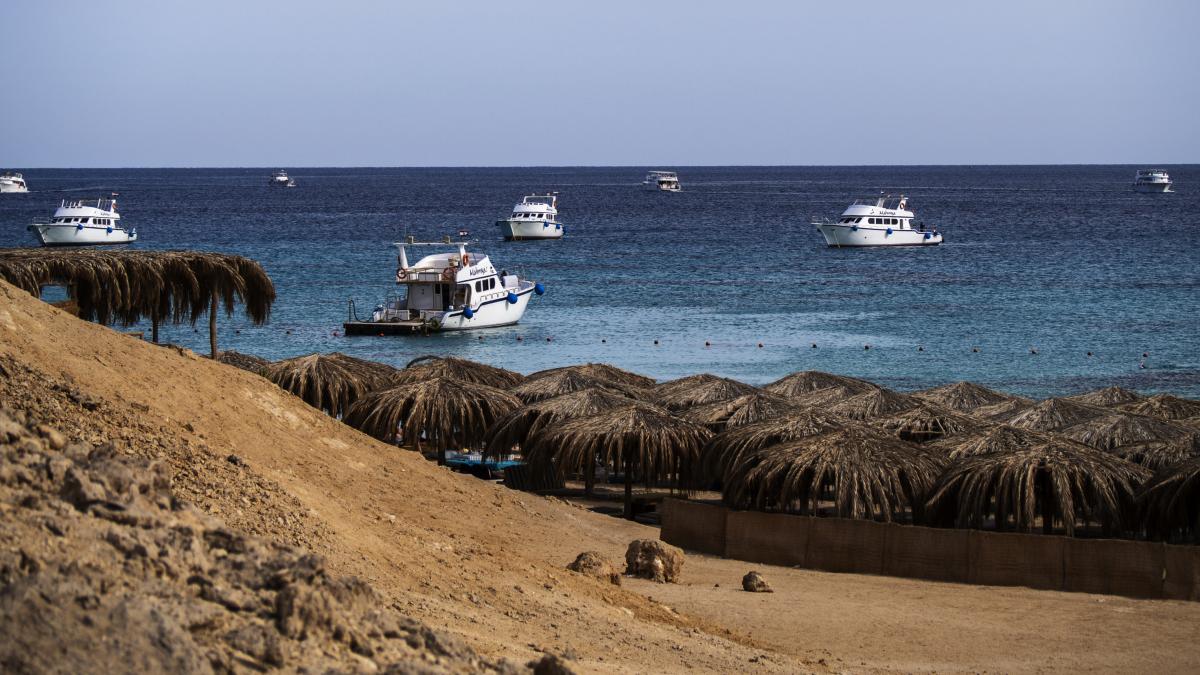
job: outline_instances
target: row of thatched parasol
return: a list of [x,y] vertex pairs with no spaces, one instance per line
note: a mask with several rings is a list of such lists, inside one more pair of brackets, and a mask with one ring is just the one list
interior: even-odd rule
[[217,356],[216,315],[221,304],[229,316],[237,303],[241,303],[251,321],[259,326],[267,321],[275,296],[273,282],[258,263],[242,256],[190,251],[102,250],[93,249],[24,248],[20,249],[0,249],[0,278],[38,297],[45,286],[63,286],[78,308],[80,318],[106,323],[119,323],[128,326],[144,319],[152,321],[153,341],[157,342],[160,322],[193,323],[206,314],[209,318],[210,342],[213,358]]
[[552,462],[560,469],[583,475],[589,490],[598,465],[624,475],[628,516],[634,479],[686,487],[720,486],[725,500],[734,507],[955,526],[1074,533],[1079,524],[1094,525],[1109,534],[1140,532],[1164,537],[1197,536],[1196,501],[1200,496],[1200,469],[1187,463],[1200,452],[1200,402],[1163,395],[1148,398],[1114,388],[1069,398],[1033,402],[965,382],[904,395],[861,380],[812,371],[794,374],[761,388],[706,374],[663,383],[602,364],[562,367],[524,377],[511,371],[453,358],[421,358],[400,370],[334,353],[303,357],[257,367],[274,381],[314,405],[385,441],[399,440],[442,453],[453,447],[481,447],[494,456],[519,448],[529,462]]

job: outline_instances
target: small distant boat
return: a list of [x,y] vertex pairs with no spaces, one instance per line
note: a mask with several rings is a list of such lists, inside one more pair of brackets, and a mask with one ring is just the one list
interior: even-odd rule
[[9,171],[0,173],[0,193],[28,193],[27,184],[23,178],[22,174]]
[[549,193],[544,195],[526,195],[521,202],[515,205],[509,218],[497,221],[497,225],[501,227],[505,241],[548,239],[560,239],[564,232],[562,224],[557,220],[557,193]]
[[814,219],[812,224],[822,233],[830,247],[917,246],[930,246],[942,243],[943,238],[936,228],[927,229],[922,222],[914,225],[914,214],[908,207],[906,196],[883,195],[874,199],[857,200],[843,212],[839,220]]
[[76,246],[132,243],[138,239],[136,229],[125,229],[121,224],[114,193],[112,199],[98,199],[93,202],[63,200],[52,218],[35,220],[27,229],[37,236],[42,246]]
[[275,172],[269,180],[269,185],[276,187],[287,187],[291,188],[296,186],[294,179],[290,178],[285,170],[282,169]]
[[680,192],[682,189],[677,176],[675,172],[667,171],[653,170],[648,173],[643,182],[646,189],[670,192]]
[[470,236],[470,231],[464,228],[460,228],[457,232],[458,237],[462,238],[466,238]]
[[1133,186],[1136,191],[1146,193],[1168,193],[1172,192],[1172,182],[1167,172],[1163,170],[1153,169],[1148,170],[1139,170],[1136,172],[1135,179]]
[[[369,320],[358,319],[351,300],[347,320],[343,325],[345,335],[389,335],[489,328],[515,324],[522,318],[531,297],[545,293],[543,285],[495,268],[486,254],[471,254],[466,250],[467,242],[453,242],[448,238],[442,242],[418,242],[410,238],[404,242],[395,242],[398,249],[398,267],[395,278],[400,291],[375,307]],[[450,247],[451,251],[428,255],[409,265],[406,247],[437,246]]]

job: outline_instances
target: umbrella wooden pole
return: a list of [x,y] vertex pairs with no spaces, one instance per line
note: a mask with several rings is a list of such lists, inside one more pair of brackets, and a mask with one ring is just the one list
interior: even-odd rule
[[211,354],[211,358],[215,360],[218,356],[217,331],[217,319],[218,303],[216,293],[212,293],[209,315],[209,331]]
[[632,475],[632,461],[630,457],[626,455],[624,463],[624,515],[626,519],[634,520],[633,508],[632,487],[633,476]]
[[585,495],[589,497],[593,495],[595,484],[595,476],[596,472],[595,459],[593,458],[585,469]]
[[[1043,518],[1042,530],[1043,534],[1052,534],[1053,530],[1053,489],[1051,484],[1050,477],[1047,473],[1043,472],[1041,489],[1042,509],[1042,520]],[[1063,513],[1064,522],[1068,515]]]

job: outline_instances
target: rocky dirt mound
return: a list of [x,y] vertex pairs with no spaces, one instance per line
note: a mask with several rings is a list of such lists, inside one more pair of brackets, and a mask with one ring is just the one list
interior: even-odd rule
[[71,443],[60,431],[18,411],[0,408],[0,621],[6,638],[0,642],[0,670],[7,672],[72,672],[85,662],[94,672],[234,672],[269,668],[409,672],[514,672],[512,664],[483,660],[457,638],[429,628],[389,607],[369,585],[354,578],[331,576],[320,557],[235,532],[219,520],[186,504],[171,490],[172,476],[166,463],[126,457],[112,444]]

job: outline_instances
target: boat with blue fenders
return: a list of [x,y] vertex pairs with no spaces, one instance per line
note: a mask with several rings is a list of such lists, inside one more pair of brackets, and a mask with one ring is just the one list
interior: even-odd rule
[[548,239],[561,239],[564,233],[562,224],[557,220],[557,193],[549,193],[542,195],[526,195],[521,202],[516,204],[508,218],[496,222],[501,227],[505,240],[510,241]]
[[[345,335],[389,335],[489,328],[516,324],[522,317],[532,296],[545,293],[544,285],[495,268],[488,255],[469,252],[467,241],[418,242],[411,238],[395,244],[398,250],[396,280],[398,291],[374,308],[369,319],[359,319],[351,300],[347,320],[343,325]],[[444,247],[452,250],[426,255],[410,266],[408,259],[408,247]]]
[[857,200],[845,210],[837,221],[814,218],[812,224],[823,234],[829,247],[923,246],[931,246],[941,244],[944,238],[935,227],[927,229],[923,222],[914,223],[915,216],[908,206],[907,198],[903,195],[897,197],[882,195],[876,198]]
[[37,218],[27,229],[35,235],[42,246],[82,246],[132,243],[139,237],[135,228],[126,229],[121,223],[121,217],[117,210],[116,193],[109,199],[98,199],[94,201],[76,200],[63,200],[51,218]]

